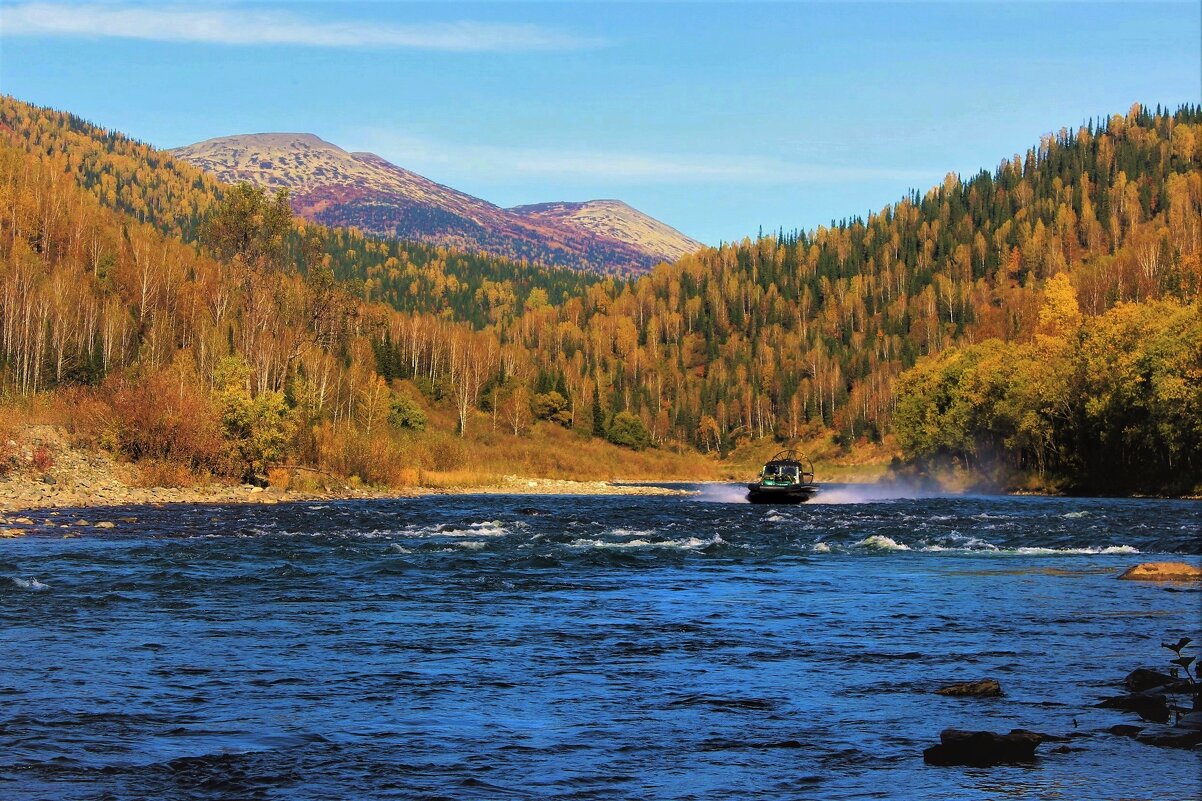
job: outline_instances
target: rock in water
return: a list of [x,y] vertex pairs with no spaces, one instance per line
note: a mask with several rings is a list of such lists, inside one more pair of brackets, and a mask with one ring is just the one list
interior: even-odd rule
[[1119,736],[1134,738],[1143,730],[1143,727],[1127,724],[1120,724],[1112,726],[1108,729],[1109,733]]
[[1178,727],[1190,728],[1197,730],[1202,730],[1202,710],[1197,711],[1193,711],[1181,716],[1177,723]]
[[1151,562],[1134,565],[1118,577],[1125,580],[1158,581],[1183,581],[1202,580],[1202,567],[1183,562]]
[[939,695],[952,696],[999,697],[1004,694],[998,681],[991,679],[985,679],[977,681],[953,684],[943,687],[936,691]]
[[1150,745],[1173,748],[1192,749],[1202,744],[1202,729],[1198,729],[1178,726],[1159,726],[1152,729],[1142,731],[1134,738],[1139,742]]
[[1190,683],[1183,679],[1175,678],[1168,674],[1157,670],[1145,668],[1137,668],[1124,679],[1124,685],[1133,692],[1142,692],[1147,690],[1160,688],[1162,692],[1173,692],[1182,693],[1189,692],[1191,688]]
[[1101,708],[1108,708],[1134,712],[1146,721],[1161,723],[1167,722],[1170,716],[1166,696],[1162,694],[1148,693],[1133,693],[1127,695],[1108,698],[1096,705]]
[[940,735],[941,743],[924,750],[923,755],[925,763],[936,765],[961,765],[979,767],[987,767],[1002,764],[1030,762],[1035,759],[1035,749],[1044,738],[1038,733],[1017,728],[1004,735],[986,731],[965,731],[946,728]]

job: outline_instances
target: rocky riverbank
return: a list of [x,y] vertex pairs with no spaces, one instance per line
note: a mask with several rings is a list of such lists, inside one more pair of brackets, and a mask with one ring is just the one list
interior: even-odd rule
[[17,521],[30,518],[20,513],[36,510],[89,508],[155,504],[219,504],[242,503],[267,504],[295,501],[412,497],[430,494],[474,494],[659,495],[683,494],[684,490],[596,481],[575,481],[506,475],[484,484],[471,486],[382,488],[366,487],[328,477],[323,489],[303,490],[216,483],[183,487],[138,486],[133,466],[116,461],[109,453],[73,448],[58,430],[43,426],[32,427],[23,442],[7,441],[10,457],[8,473],[0,477],[0,525],[11,537],[21,534],[25,525]]
[[463,494],[572,495],[625,495],[654,496],[695,494],[694,491],[680,488],[605,481],[581,481],[525,477],[506,474],[492,483],[476,486],[440,488],[416,488],[416,494]]

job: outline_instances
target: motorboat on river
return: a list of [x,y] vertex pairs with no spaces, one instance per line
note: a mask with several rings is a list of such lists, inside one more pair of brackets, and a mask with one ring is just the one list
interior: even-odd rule
[[757,481],[748,484],[748,500],[753,503],[800,503],[810,499],[820,490],[814,482],[814,471],[812,461],[802,453],[794,450],[783,450],[776,454],[765,464]]

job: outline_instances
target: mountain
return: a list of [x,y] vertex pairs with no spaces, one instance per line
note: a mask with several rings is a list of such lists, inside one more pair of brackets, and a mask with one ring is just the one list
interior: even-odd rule
[[549,222],[626,243],[659,255],[665,259],[673,261],[686,254],[698,250],[701,245],[678,231],[618,200],[607,199],[582,202],[553,202],[512,207],[509,211],[519,214],[529,219]]
[[247,181],[270,188],[289,188],[294,211],[300,216],[326,225],[358,228],[366,233],[421,241],[464,250],[478,250],[501,256],[602,273],[638,273],[702,247],[698,242],[619,201],[605,200],[576,203],[553,203],[507,209],[427,179],[371,153],[352,153],[308,133],[269,133],[215,138],[171,151],[174,156],[198,166],[225,182]]

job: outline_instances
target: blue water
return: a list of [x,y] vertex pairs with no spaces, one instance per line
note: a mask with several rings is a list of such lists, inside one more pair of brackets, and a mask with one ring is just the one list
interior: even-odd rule
[[[823,503],[777,508],[736,503],[738,490],[711,486],[698,497],[430,497],[413,500],[35,513],[38,520],[122,520],[114,530],[48,528],[20,540],[0,540],[0,799],[400,799],[1187,798],[1202,792],[1200,753],[1151,747],[1103,732],[1112,724],[1138,722],[1126,713],[1091,708],[1133,667],[1166,664],[1162,639],[1202,635],[1202,594],[1191,588],[1116,581],[1120,569],[1165,553],[1199,562],[1202,506],[1195,502],[987,497],[893,499],[836,488]],[[926,766],[920,754],[948,726],[1077,735],[1065,753],[1045,743],[1034,766],[973,769]],[[999,678],[1007,694],[1001,699],[948,699],[931,692],[948,681]]]

